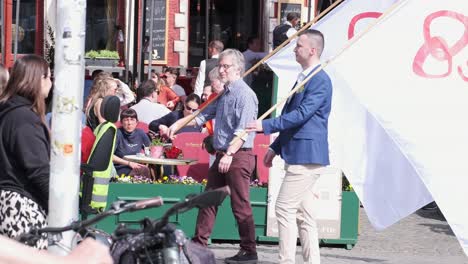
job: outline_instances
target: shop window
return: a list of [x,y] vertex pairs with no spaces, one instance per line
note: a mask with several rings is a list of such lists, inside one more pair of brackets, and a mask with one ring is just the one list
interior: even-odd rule
[[117,21],[116,23],[117,13],[117,0],[87,0],[86,19],[86,34],[85,49],[86,51],[93,50],[116,50],[116,45],[115,36]]
[[[18,23],[19,26],[17,42],[18,40],[18,48],[17,50],[18,54],[33,54],[35,50],[36,32],[36,0],[20,0]],[[18,1],[14,1],[12,11],[12,52],[14,52],[15,47],[17,23],[16,10],[16,6]]]
[[[247,48],[247,39],[251,36],[261,36],[260,28],[262,15],[260,10],[261,0],[239,0],[235,1],[213,0],[192,0],[190,3],[189,46],[189,66],[193,66],[198,67],[201,60],[205,59],[207,52],[205,43],[214,40],[221,40],[226,48],[234,48],[243,51]],[[206,24],[208,21],[208,37],[206,33]],[[208,8],[208,19],[206,12]]]

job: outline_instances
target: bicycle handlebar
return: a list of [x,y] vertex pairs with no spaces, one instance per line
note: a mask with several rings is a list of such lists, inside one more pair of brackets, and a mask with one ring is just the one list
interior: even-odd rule
[[163,200],[161,196],[157,196],[155,197],[130,203],[126,203],[122,201],[117,201],[112,204],[110,209],[90,219],[82,221],[73,221],[70,225],[62,227],[46,227],[35,231],[39,234],[44,233],[59,233],[72,230],[77,231],[82,228],[87,227],[98,222],[107,217],[113,215],[117,215],[126,212],[131,212],[155,207],[159,207],[163,205]]

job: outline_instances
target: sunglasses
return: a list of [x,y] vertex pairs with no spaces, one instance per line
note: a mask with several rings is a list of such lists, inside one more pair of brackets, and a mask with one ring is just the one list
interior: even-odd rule
[[192,108],[186,105],[185,104],[185,109],[188,111],[194,112],[198,110],[199,109]]

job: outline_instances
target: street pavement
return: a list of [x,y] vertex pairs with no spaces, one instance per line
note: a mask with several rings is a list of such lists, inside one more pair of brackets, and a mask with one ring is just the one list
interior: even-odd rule
[[[343,247],[335,247],[321,246],[321,264],[363,264],[368,263],[391,264],[468,264],[468,258],[463,252],[461,247],[446,221],[438,210],[420,210],[383,231],[377,232],[370,224],[364,210],[360,207],[360,233],[357,243],[353,249],[347,250]],[[258,245],[259,263],[278,263],[278,245]],[[224,263],[224,258],[234,255],[238,252],[238,244],[213,244],[209,247],[214,251],[218,263]],[[299,245],[296,254],[296,263],[302,263],[301,249]]]

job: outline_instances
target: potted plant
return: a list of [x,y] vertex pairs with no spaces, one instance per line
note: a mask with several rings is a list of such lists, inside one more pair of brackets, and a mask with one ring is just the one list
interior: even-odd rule
[[161,158],[164,152],[164,143],[162,139],[158,137],[152,139],[150,147],[150,153],[151,157],[156,158]]
[[119,58],[118,52],[116,51],[104,50],[95,51],[97,50],[91,50],[87,52],[86,52],[85,56],[86,66],[100,66],[113,67],[117,66]]

